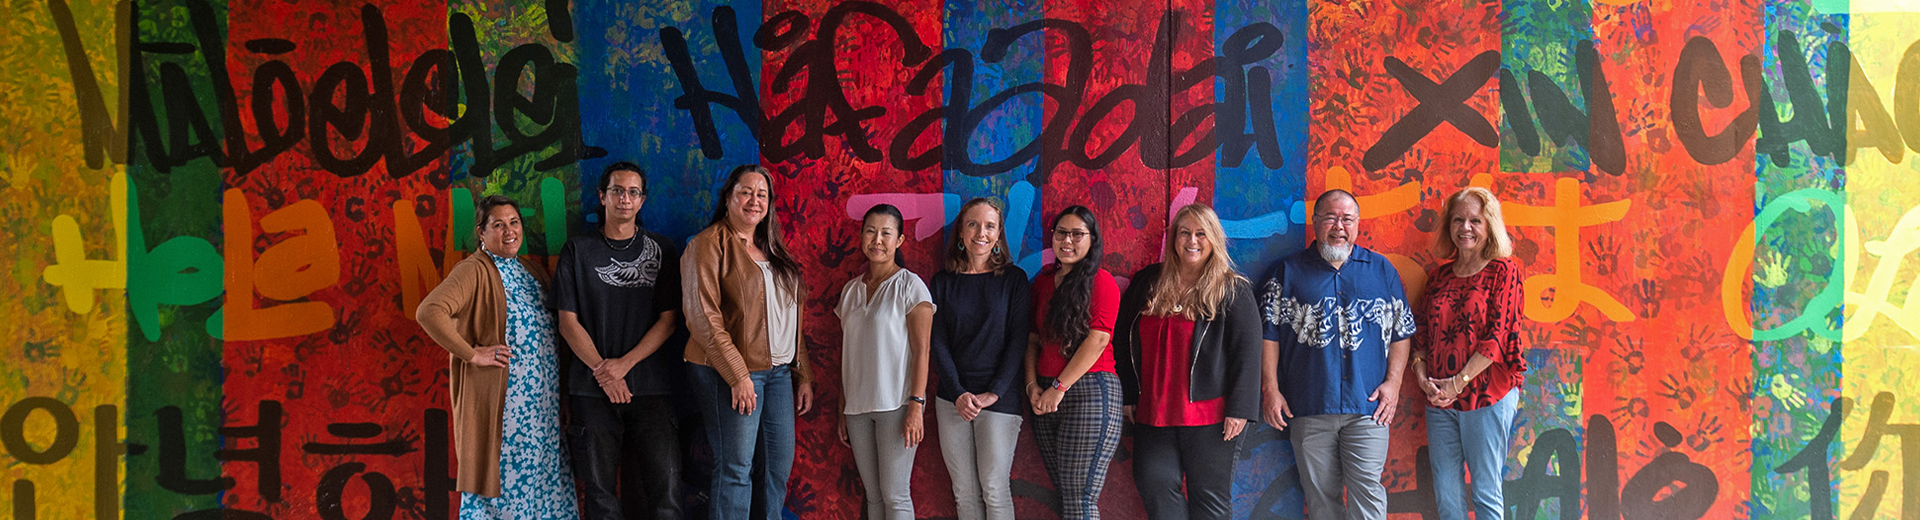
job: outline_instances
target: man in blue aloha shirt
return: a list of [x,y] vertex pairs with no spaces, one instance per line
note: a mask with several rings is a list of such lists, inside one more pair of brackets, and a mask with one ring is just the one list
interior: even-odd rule
[[1261,303],[1264,317],[1263,418],[1270,426],[1289,432],[1310,517],[1315,520],[1386,519],[1386,492],[1381,479],[1389,448],[1389,425],[1397,412],[1401,382],[1416,324],[1399,275],[1387,258],[1352,243],[1358,235],[1359,207],[1354,195],[1338,189],[1325,192],[1316,200],[1312,223],[1316,239],[1312,246],[1281,261],[1261,280]]

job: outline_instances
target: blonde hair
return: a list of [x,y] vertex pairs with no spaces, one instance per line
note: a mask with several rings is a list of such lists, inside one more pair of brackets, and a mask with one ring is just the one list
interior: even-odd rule
[[1490,260],[1512,256],[1512,243],[1505,224],[1500,202],[1494,194],[1485,188],[1479,187],[1468,187],[1450,196],[1444,204],[1440,217],[1441,223],[1434,235],[1434,250],[1440,258],[1457,258],[1459,252],[1450,237],[1451,231],[1451,215],[1456,208],[1471,198],[1481,203],[1481,215],[1486,225],[1486,239],[1478,253],[1482,259]]
[[[1217,214],[1207,206],[1199,204],[1189,204],[1177,212],[1168,229],[1163,249],[1164,262],[1160,276],[1153,288],[1145,312],[1150,315],[1163,316],[1177,314],[1189,320],[1212,319],[1218,315],[1237,284],[1245,283],[1246,279],[1236,272],[1228,251],[1226,236]],[[1179,222],[1191,218],[1206,234],[1206,239],[1212,246],[1212,252],[1202,268],[1197,281],[1190,287],[1182,287],[1182,265],[1177,261],[1176,248]]]

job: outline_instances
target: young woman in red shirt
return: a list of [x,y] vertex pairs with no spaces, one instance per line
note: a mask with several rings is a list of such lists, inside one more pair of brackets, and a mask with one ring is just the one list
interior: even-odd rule
[[1099,519],[1098,501],[1108,467],[1122,432],[1121,390],[1109,344],[1121,294],[1111,273],[1100,267],[1104,247],[1092,210],[1076,205],[1061,211],[1053,220],[1052,245],[1057,262],[1041,271],[1032,283],[1035,320],[1025,361],[1026,394],[1033,411],[1036,443],[1062,501],[1061,519]]

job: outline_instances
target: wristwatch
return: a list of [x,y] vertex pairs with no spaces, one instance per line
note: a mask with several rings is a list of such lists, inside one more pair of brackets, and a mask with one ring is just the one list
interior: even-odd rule
[[1057,379],[1052,382],[1052,388],[1060,391],[1064,393],[1070,389],[1070,385],[1064,384]]
[[917,396],[909,396],[907,399],[912,402],[920,404],[924,406],[926,403],[926,399],[923,397],[915,395]]
[[1470,384],[1472,380],[1475,376],[1462,371],[1458,374],[1462,381],[1462,384]]

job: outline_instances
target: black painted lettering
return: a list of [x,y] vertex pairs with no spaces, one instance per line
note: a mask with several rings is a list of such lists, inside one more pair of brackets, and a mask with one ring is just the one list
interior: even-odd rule
[[[116,127],[114,116],[108,113],[102,92],[83,45],[71,11],[65,0],[48,0],[47,5],[59,32],[70,77],[73,83],[75,104],[81,118],[86,167],[94,169],[104,168],[109,162],[125,163],[128,138],[126,120],[127,104],[122,104],[118,120],[123,123]],[[116,60],[120,68],[118,78],[131,79],[128,69],[131,38],[116,30]],[[132,3],[119,1],[116,5],[116,27],[130,27]]]
[[1904,136],[1904,141],[1910,150],[1920,154],[1920,39],[1906,47],[1897,70],[1894,90],[1893,115]]
[[1592,520],[1621,520],[1621,502],[1617,440],[1613,423],[1602,414],[1589,415],[1587,423],[1585,455],[1587,471],[1588,507],[1588,518]]
[[1375,144],[1369,147],[1363,156],[1362,165],[1369,170],[1380,170],[1399,160],[1419,141],[1443,123],[1450,124],[1483,146],[1493,147],[1498,145],[1498,134],[1484,117],[1466,104],[1499,70],[1499,51],[1489,50],[1475,57],[1441,83],[1436,83],[1397,58],[1388,56],[1384,63],[1386,69],[1419,104],[1386,130]]
[[234,487],[236,483],[231,477],[221,476],[205,479],[196,479],[186,476],[187,452],[185,430],[181,409],[175,406],[166,406],[154,412],[158,430],[159,451],[158,456],[159,473],[155,480],[164,489],[186,495],[204,495],[217,493]]
[[308,105],[311,111],[308,133],[315,162],[328,171],[346,178],[366,172],[378,158],[370,142],[356,152],[350,151],[343,155],[336,151],[336,141],[351,149],[357,141],[361,141],[366,130],[372,93],[368,89],[368,81],[363,71],[352,63],[340,62],[329,66],[315,81]]
[[[1759,137],[1755,142],[1756,155],[1768,155],[1776,166],[1786,166],[1791,163],[1790,144],[1804,141],[1813,156],[1825,156],[1840,159],[1844,149],[1844,122],[1848,67],[1845,53],[1836,57],[1833,46],[1829,48],[1826,82],[1829,99],[1823,104],[1813,84],[1810,69],[1798,38],[1790,30],[1777,33],[1775,49],[1793,113],[1789,120],[1781,121],[1768,89],[1760,98]],[[1835,42],[1842,50],[1845,45]]]
[[[1657,456],[1628,480],[1620,492],[1621,512],[1626,518],[1663,518],[1686,519],[1703,518],[1718,496],[1719,482],[1710,468],[1694,462],[1685,454],[1674,451],[1668,451]],[[1682,435],[1668,423],[1658,421],[1655,425],[1656,438],[1669,449],[1677,447],[1683,439]],[[1662,498],[1660,491],[1669,491]]]
[[1749,55],[1742,60],[1743,76],[1749,101],[1748,107],[1716,135],[1707,133],[1701,113],[1700,99],[1703,93],[1706,101],[1716,108],[1725,108],[1733,102],[1732,78],[1715,43],[1704,37],[1696,36],[1686,41],[1672,75],[1672,89],[1669,100],[1669,113],[1678,141],[1694,160],[1705,165],[1717,165],[1731,160],[1744,148],[1756,131],[1760,105],[1771,103],[1765,98],[1758,59]]
[[1532,448],[1519,479],[1504,483],[1506,504],[1517,506],[1518,514],[1515,518],[1537,518],[1543,501],[1557,499],[1561,520],[1575,520],[1580,518],[1581,482],[1582,470],[1577,441],[1567,429],[1552,429],[1540,434]]
[[14,481],[13,492],[13,516],[15,520],[35,520],[37,516],[37,509],[35,487],[32,481],[24,479]]
[[[28,464],[39,465],[51,464],[66,457],[75,447],[79,438],[79,424],[71,408],[56,399],[36,396],[25,398],[8,407],[5,413],[0,415],[0,443],[14,459]],[[36,411],[45,412],[54,422],[54,437],[44,449],[38,449],[26,438],[25,425],[28,419]]]
[[[1846,116],[1842,120],[1846,126],[1846,164],[1851,164],[1856,160],[1858,149],[1868,147],[1876,148],[1887,161],[1897,164],[1903,159],[1905,148],[1898,125],[1882,103],[1877,90],[1862,69],[1857,59],[1853,59],[1849,53],[1847,57],[1850,68],[1850,80],[1847,86],[1846,105]],[[1828,59],[1839,59],[1837,55]]]
[[397,496],[392,481],[383,474],[376,472],[366,472],[366,464],[357,462],[350,462],[333,467],[323,474],[316,489],[315,502],[320,517],[325,520],[349,520],[344,507],[344,491],[354,475],[359,475],[369,494],[367,512],[358,520],[387,520],[392,518],[397,506]]
[[1284,167],[1272,105],[1272,85],[1271,70],[1257,65],[1242,72],[1244,67],[1269,58],[1283,47],[1286,37],[1280,29],[1265,22],[1258,22],[1237,30],[1226,39],[1220,50],[1218,74],[1225,88],[1224,101],[1217,106],[1214,129],[1219,145],[1219,166],[1229,168],[1240,167],[1248,151],[1257,149],[1262,166],[1273,170]]
[[[260,134],[262,145],[260,149],[247,153],[246,166],[236,163],[236,171],[245,171],[271,161],[275,157],[291,148],[307,135],[305,95],[291,67],[281,60],[272,60],[261,65],[254,73],[251,94],[251,108],[256,130]],[[281,124],[275,114],[274,100],[281,99],[281,110],[285,115],[285,125]]]
[[[674,101],[675,108],[686,111],[694,120],[695,131],[704,157],[719,160],[723,155],[717,131],[714,125],[711,107],[715,105],[732,110],[759,141],[764,139],[762,129],[763,118],[757,95],[758,87],[746,62],[733,9],[721,5],[712,12],[712,24],[716,41],[736,93],[729,95],[707,90],[702,84],[692,62],[684,35],[675,27],[662,28],[660,35],[663,49],[683,91]],[[803,25],[784,34],[794,39],[803,38],[805,16],[784,18]],[[760,29],[761,34],[780,26],[782,16],[777,16]],[[769,45],[786,42],[767,41]],[[756,44],[760,42],[760,35],[755,35]]]

